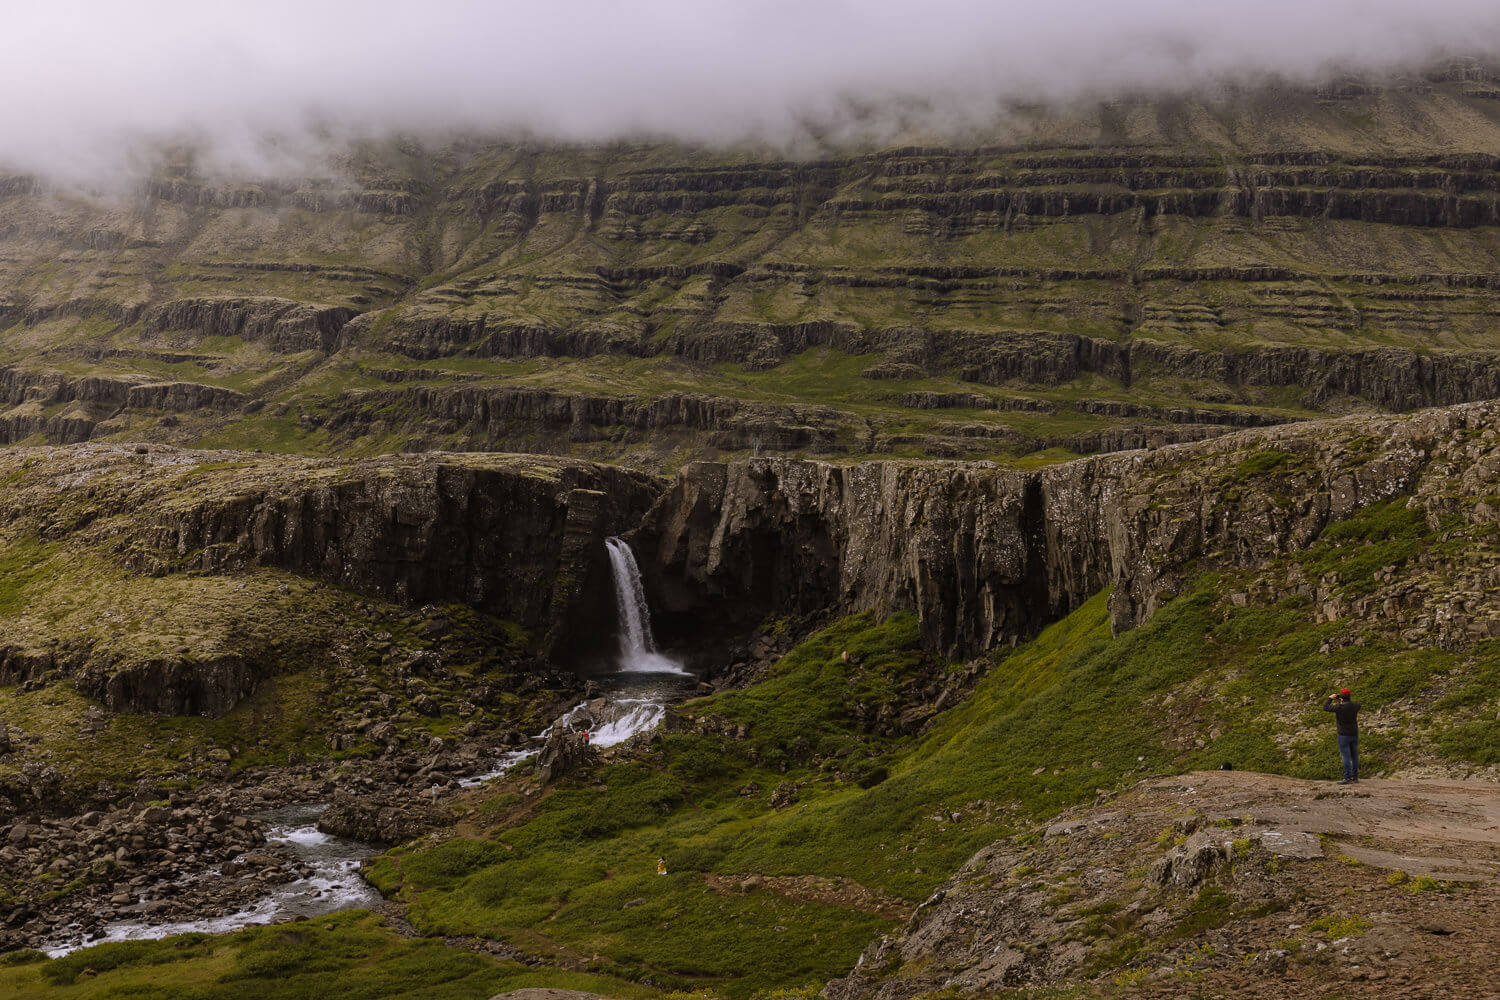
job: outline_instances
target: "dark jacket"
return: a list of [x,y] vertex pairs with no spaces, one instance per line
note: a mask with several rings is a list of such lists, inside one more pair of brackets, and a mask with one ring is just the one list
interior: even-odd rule
[[1337,701],[1331,697],[1323,703],[1323,710],[1334,713],[1337,720],[1337,734],[1341,736],[1357,736],[1357,725],[1356,718],[1359,711],[1359,703],[1352,701]]

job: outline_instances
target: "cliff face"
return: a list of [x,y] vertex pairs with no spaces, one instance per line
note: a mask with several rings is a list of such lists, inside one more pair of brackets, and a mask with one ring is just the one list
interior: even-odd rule
[[[688,465],[669,488],[651,476],[587,462],[521,456],[427,455],[344,462],[234,453],[91,445],[0,453],[0,523],[5,541],[78,546],[146,578],[231,580],[256,567],[271,567],[405,606],[458,603],[525,627],[536,649],[557,661],[583,656],[609,642],[615,608],[602,539],[627,532],[641,561],[660,630],[670,639],[720,639],[754,628],[770,616],[914,609],[929,648],[959,658],[1026,638],[1108,586],[1115,629],[1139,625],[1181,590],[1188,574],[1213,566],[1255,565],[1310,545],[1325,529],[1371,503],[1403,497],[1436,518],[1495,519],[1494,483],[1500,480],[1500,402],[1423,411],[1406,417],[1359,418],[1254,429],[1201,442],[1096,457],[1026,472],[984,463],[868,462],[846,465],[782,458]],[[123,670],[99,642],[40,643],[22,632],[0,645],[0,674],[13,683],[63,671],[114,708],[220,712],[248,691],[269,667],[229,643],[177,654],[158,648]],[[1328,616],[1377,613],[1373,607],[1324,609]],[[1290,583],[1322,601],[1319,581]]]
[[928,646],[956,658],[1025,638],[1109,585],[1115,630],[1140,624],[1180,590],[1189,568],[1260,563],[1279,553],[1307,547],[1324,529],[1372,503],[1408,495],[1434,518],[1451,508],[1471,518],[1495,518],[1493,507],[1464,502],[1484,493],[1483,477],[1500,474],[1500,403],[1437,409],[1399,418],[1357,418],[1248,431],[1204,442],[1091,458],[1031,472],[1008,471],[987,463],[947,464],[871,462],[845,467],[816,462],[769,459],[688,466],[633,535],[652,593],[673,623],[713,620],[748,626],[771,614],[808,614],[831,608],[917,611]]
[[[234,452],[188,452],[165,448],[90,446],[0,452],[7,487],[0,495],[0,546],[18,546],[27,564],[37,565],[60,549],[78,553],[78,565],[124,568],[127,578],[102,587],[93,577],[69,586],[66,565],[47,564],[36,585],[63,589],[38,593],[39,612],[24,587],[10,598],[18,609],[0,636],[0,683],[40,682],[62,675],[113,710],[221,714],[270,674],[300,667],[299,657],[329,655],[325,636],[342,628],[369,631],[344,596],[303,612],[285,587],[252,572],[260,566],[286,571],[316,592],[365,595],[401,606],[460,604],[526,629],[532,649],[559,663],[587,654],[611,636],[615,599],[602,540],[635,525],[663,487],[648,475],[570,460],[490,455],[393,456],[356,463]],[[202,603],[205,625],[174,625],[167,619],[192,610],[149,589],[131,598],[131,580],[172,583]],[[87,628],[57,628],[47,608],[78,610]],[[266,600],[291,604],[286,612],[260,611]],[[286,613],[285,635],[265,616]],[[165,599],[170,610],[147,611]]]
[[175,499],[175,509],[133,535],[129,558],[131,567],[153,573],[182,569],[221,573],[256,565],[278,566],[401,604],[460,603],[532,629],[552,653],[570,652],[581,602],[608,592],[607,567],[602,558],[603,539],[631,527],[660,490],[652,478],[611,467],[540,459],[525,463],[437,456],[366,462],[300,483],[293,479],[236,485],[229,496],[198,501],[190,493]]

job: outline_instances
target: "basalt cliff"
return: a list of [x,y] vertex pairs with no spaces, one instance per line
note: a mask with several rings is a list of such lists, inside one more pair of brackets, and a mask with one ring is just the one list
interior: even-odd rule
[[[1108,587],[1114,629],[1138,626],[1180,591],[1187,574],[1215,566],[1253,565],[1312,544],[1326,529],[1371,504],[1404,498],[1434,522],[1449,514],[1487,524],[1498,516],[1491,496],[1500,477],[1500,403],[1432,410],[1403,418],[1356,418],[1241,433],[1201,443],[1097,457],[1026,472],[986,464],[869,462],[846,466],[807,461],[767,460],[687,466],[631,538],[645,554],[655,595],[669,614],[749,625],[771,615],[806,615],[821,610],[916,610],[929,648],[959,658],[1022,640]],[[1329,607],[1329,616],[1374,613],[1368,602],[1355,609]],[[1306,581],[1293,589],[1316,593],[1319,581]]]
[[[329,650],[281,647],[276,633],[297,634],[294,621],[252,628],[258,614],[278,614],[252,586],[288,594],[288,584],[271,585],[258,570],[273,569],[398,607],[457,605],[521,629],[530,647],[554,662],[572,662],[602,639],[580,625],[608,615],[614,601],[602,540],[634,525],[663,487],[652,477],[607,466],[541,457],[430,455],[345,462],[228,452],[188,452],[166,447],[82,445],[69,448],[17,449],[0,455],[9,483],[0,511],[6,540],[28,564],[21,578],[43,589],[33,592],[22,583],[0,652],[0,680],[11,685],[67,675],[110,710],[218,715],[230,709],[267,676],[299,667]],[[202,622],[190,627],[141,613],[156,601],[131,589],[175,582],[196,590]],[[73,572],[93,557],[125,581],[109,586],[83,579],[82,587],[104,589],[71,597],[83,620],[57,622],[54,583],[71,588]],[[325,623],[305,623],[316,646]],[[350,608],[314,610],[340,620]]]
[[[1107,588],[1116,632],[1141,624],[1181,591],[1189,576],[1216,567],[1254,566],[1313,544],[1327,529],[1370,505],[1399,499],[1436,525],[1447,517],[1482,526],[1497,518],[1493,484],[1500,480],[1500,404],[1484,402],[1377,419],[1364,417],[1247,431],[1209,441],[1095,457],[1026,472],[986,463],[868,462],[844,466],[806,460],[766,459],[689,465],[672,482],[588,462],[520,456],[424,455],[352,462],[100,445],[14,450],[0,457],[12,478],[0,514],[11,544],[73,547],[98,554],[133,580],[230,580],[271,567],[402,606],[455,604],[521,627],[540,652],[561,662],[612,647],[614,598],[602,540],[623,534],[637,552],[663,640],[684,646],[731,643],[778,616],[807,621],[858,611],[916,611],[928,650],[958,660],[1023,641]],[[24,614],[5,643],[4,675],[12,684],[62,671],[113,709],[222,713],[274,668],[227,647],[210,656],[191,645],[123,667],[110,660],[111,637],[69,635]],[[1500,630],[1500,622],[1466,613],[1461,588],[1421,608],[1439,633]],[[1366,597],[1353,604],[1330,598],[1328,580],[1288,580],[1286,589],[1318,599],[1327,618],[1375,614],[1384,598]],[[1493,587],[1493,571],[1474,566],[1472,587]]]

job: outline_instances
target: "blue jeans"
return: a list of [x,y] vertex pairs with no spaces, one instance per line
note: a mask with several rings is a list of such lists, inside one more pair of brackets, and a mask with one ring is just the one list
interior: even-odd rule
[[1358,776],[1358,735],[1339,735],[1338,737],[1338,744],[1343,763],[1344,779],[1355,780]]

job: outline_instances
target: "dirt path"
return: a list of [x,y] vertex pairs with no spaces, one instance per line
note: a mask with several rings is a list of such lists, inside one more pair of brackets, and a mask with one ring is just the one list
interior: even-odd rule
[[909,902],[873,890],[852,879],[809,875],[793,876],[738,876],[704,873],[705,880],[716,892],[727,895],[758,891],[771,892],[795,901],[816,903],[840,907],[896,920],[906,920],[914,909]]
[[1326,854],[1351,858],[1368,865],[1453,881],[1474,882],[1500,880],[1500,784],[1483,781],[1371,779],[1347,786],[1251,772],[1199,771],[1153,785],[1151,790],[1187,809],[1201,811],[1211,818],[1238,817],[1291,841],[1297,834],[1318,836]]

